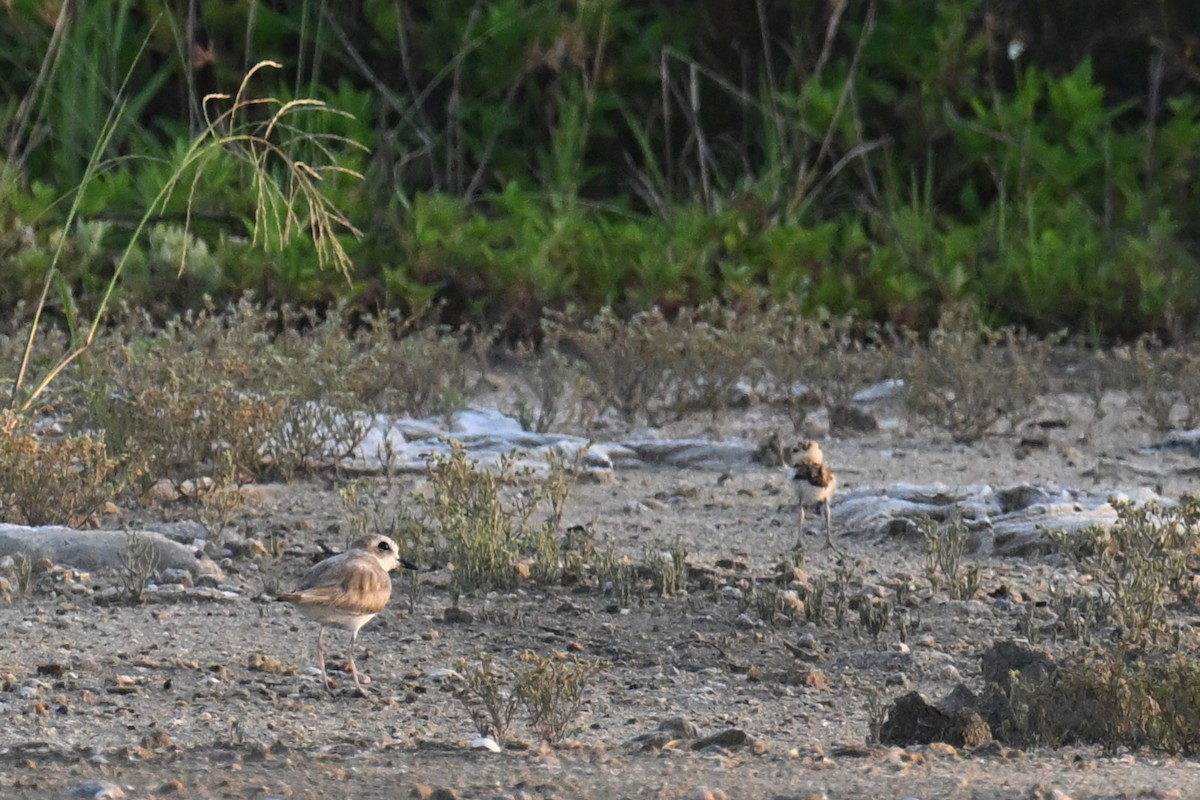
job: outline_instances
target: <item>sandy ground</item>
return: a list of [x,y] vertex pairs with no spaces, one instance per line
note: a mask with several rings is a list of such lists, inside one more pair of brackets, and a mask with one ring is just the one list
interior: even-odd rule
[[[738,625],[739,604],[700,580],[684,596],[654,597],[620,610],[596,588],[535,589],[461,599],[475,621],[451,624],[441,614],[450,603],[444,574],[428,573],[427,590],[411,612],[401,593],[359,636],[359,668],[371,678],[371,698],[326,694],[314,674],[316,627],[286,606],[261,599],[263,585],[289,587],[310,565],[307,556],[233,561],[228,580],[242,592],[225,602],[98,606],[91,599],[45,588],[0,607],[5,644],[0,653],[0,797],[63,797],[90,781],[109,781],[131,798],[206,797],[384,798],[426,796],[473,798],[704,798],[702,786],[734,798],[1159,798],[1200,796],[1200,764],[1148,754],[1105,754],[1090,748],[1020,751],[994,745],[970,753],[941,746],[898,748],[866,745],[871,694],[886,701],[914,688],[938,699],[960,681],[981,689],[979,653],[995,639],[1016,636],[1017,615],[986,598],[958,602],[928,588],[923,541],[883,539],[837,528],[857,588],[916,585],[920,625],[903,647],[894,628],[874,640],[855,623],[814,627],[801,621],[749,628]],[[907,420],[875,435],[824,438],[827,457],[847,487],[898,482],[1011,485],[1022,481],[1120,488],[1149,486],[1173,497],[1193,487],[1195,458],[1140,450],[1161,437],[1118,397],[1095,425],[1064,396],[1048,402],[1042,417],[1064,420],[1045,447],[1020,449],[1015,435],[963,446]],[[580,483],[568,509],[567,524],[592,524],[598,537],[637,559],[680,538],[696,574],[736,586],[771,573],[797,542],[796,511],[780,470],[756,467],[732,474],[664,469],[628,470],[609,483]],[[576,653],[605,661],[566,744],[541,745],[521,723],[514,726],[515,742],[501,754],[468,749],[477,732],[438,671],[484,651],[509,664],[524,650]],[[340,501],[328,482],[249,488],[239,523],[254,536],[277,535],[311,550],[317,540],[342,542]],[[734,726],[748,733],[757,746],[637,753],[626,744],[674,714],[685,716],[706,735]],[[1059,557],[984,561],[984,593],[1004,583],[1031,601],[1076,576]],[[782,421],[754,409],[680,423],[669,434],[758,437]],[[808,575],[832,574],[835,558],[815,529],[804,537]],[[105,526],[186,513],[186,509],[130,509]],[[811,635],[819,656],[806,663],[785,646]],[[348,636],[334,631],[329,638],[334,656],[343,652]],[[815,669],[825,680],[792,680]]]

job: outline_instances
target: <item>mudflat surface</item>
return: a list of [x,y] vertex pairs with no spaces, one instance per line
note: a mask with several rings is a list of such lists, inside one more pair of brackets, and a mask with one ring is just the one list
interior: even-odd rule
[[[108,781],[131,798],[208,797],[382,798],[425,796],[476,798],[686,798],[720,790],[731,798],[1119,798],[1200,796],[1200,764],[1148,753],[1106,754],[1095,748],[1021,750],[991,745],[972,751],[934,745],[903,748],[867,744],[872,707],[915,688],[935,700],[959,683],[981,689],[980,653],[996,639],[1017,637],[1020,611],[987,595],[1002,585],[1028,603],[1081,578],[1059,555],[983,559],[983,591],[965,602],[933,589],[925,575],[926,544],[922,539],[879,537],[837,526],[834,533],[854,592],[889,592],[910,585],[919,622],[903,645],[894,626],[875,640],[851,617],[841,626],[793,620],[746,626],[756,612],[720,589],[768,578],[801,541],[807,576],[832,575],[839,561],[816,526],[799,536],[795,504],[781,469],[756,466],[731,473],[655,468],[618,471],[611,482],[581,481],[567,506],[566,525],[592,525],[596,538],[637,561],[681,541],[696,580],[678,597],[646,596],[623,609],[595,585],[541,588],[461,598],[474,621],[450,624],[442,615],[451,602],[444,570],[423,574],[424,593],[411,604],[398,585],[389,607],[362,630],[357,651],[359,669],[371,679],[368,699],[324,692],[315,673],[317,627],[283,604],[266,601],[264,590],[289,588],[311,564],[318,540],[339,546],[347,536],[337,488],[326,481],[246,487],[236,522],[252,538],[280,537],[294,548],[278,557],[235,557],[226,564],[230,594],[223,600],[98,605],[93,595],[45,585],[0,607],[5,643],[0,655],[0,796],[13,799],[67,796],[89,781]],[[1113,396],[1102,419],[1088,418],[1073,397],[1047,397],[1042,415],[1067,425],[1048,429],[1046,446],[1020,447],[1020,433],[957,445],[935,430],[903,419],[878,434],[822,437],[827,458],[845,488],[903,482],[1006,486],[1024,482],[1127,490],[1147,486],[1170,498],[1194,488],[1195,456],[1142,449],[1161,439],[1129,404]],[[545,746],[519,721],[504,753],[469,749],[478,733],[441,672],[482,652],[511,664],[527,649],[603,660],[565,744]],[[670,716],[685,716],[706,736],[735,726],[752,739],[744,746],[640,751],[629,743]],[[784,421],[754,408],[681,422],[658,435],[761,438]],[[185,507],[128,508],[102,522],[112,527],[189,514]],[[331,663],[343,654],[348,635],[330,632]],[[398,494],[420,490],[424,476],[399,477]],[[810,661],[794,654],[803,636],[816,654]],[[117,584],[112,576],[93,575],[95,588]]]

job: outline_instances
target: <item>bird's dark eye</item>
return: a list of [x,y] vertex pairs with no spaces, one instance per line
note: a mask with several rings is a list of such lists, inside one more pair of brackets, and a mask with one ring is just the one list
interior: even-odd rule
[[391,547],[388,541],[382,541],[378,543],[377,548],[382,551],[390,551]]

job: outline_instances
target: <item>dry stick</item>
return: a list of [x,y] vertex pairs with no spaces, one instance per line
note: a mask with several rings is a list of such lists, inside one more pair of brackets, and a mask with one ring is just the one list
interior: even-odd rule
[[[56,70],[63,51],[63,41],[69,22],[69,11],[75,6],[71,3],[65,1],[61,6],[46,53],[34,82],[18,107],[14,117],[16,124],[10,137],[6,151],[15,154],[29,124],[31,107],[51,75]],[[33,139],[30,137],[24,152],[16,156],[0,170],[0,177],[6,177],[10,166],[15,169],[26,162],[34,147]]]
[[[863,27],[840,95],[816,157],[812,163],[814,167],[820,164],[825,158],[832,143],[834,132],[845,108],[850,94],[855,84],[855,78],[866,43],[873,32],[876,15],[876,1],[872,0],[869,6]],[[789,205],[789,212],[794,212],[803,205],[808,205],[815,195],[811,195],[806,191],[810,188],[811,180],[806,164],[797,173],[792,199]],[[821,184],[827,184],[828,180],[823,180]]]
[[832,54],[833,44],[847,5],[847,0],[835,0],[830,17],[827,24],[825,40],[810,80],[818,81]]
[[765,6],[764,0],[756,0],[756,10],[759,22],[761,42],[768,85],[768,109],[776,130],[776,137],[782,147],[786,134],[782,117],[779,112],[777,103],[778,89],[772,61],[772,50],[768,33]]
[[[425,155],[435,185],[440,185],[443,177],[439,172],[433,146],[433,136],[429,133],[435,127],[425,108],[425,94],[417,90],[414,75],[406,25],[404,4],[396,0],[395,5],[397,38],[400,52],[402,72],[410,94],[412,106],[420,120],[422,126],[413,125],[418,137],[425,143]],[[400,112],[403,120],[404,113]]]
[[671,133],[670,76],[667,64],[667,52],[664,48],[660,53],[660,87],[663,118],[663,129],[664,135],[663,142],[666,159],[666,176],[668,189],[674,185],[675,174],[674,168],[673,149],[671,145]]
[[1154,213],[1154,205],[1152,188],[1155,182],[1155,154],[1157,142],[1158,125],[1157,121],[1161,102],[1161,91],[1164,74],[1165,59],[1161,47],[1150,58],[1150,85],[1146,149],[1144,157],[1144,182],[1143,195],[1146,201],[1143,206],[1142,221],[1143,228],[1147,226]]
[[[864,155],[868,150],[859,150],[867,144],[864,140],[864,126],[856,93],[851,98],[851,115],[858,143],[851,152],[859,151],[859,155]],[[882,203],[882,194],[876,182],[873,171],[866,160],[863,158],[858,160],[863,176],[864,181],[872,198],[877,205]],[[890,143],[892,141],[891,137],[883,137],[871,145],[869,149],[873,149],[877,146]]]
[[[463,201],[470,203],[483,180],[484,173],[500,137],[501,127],[498,123],[485,145],[477,166],[463,194]],[[504,119],[508,117],[508,113],[515,101],[515,95],[524,81],[526,73],[523,69],[506,92],[498,119]]]
[[700,117],[700,101],[697,66],[693,63],[689,70],[689,99],[693,125],[697,143],[697,158],[700,171],[701,183],[701,194],[706,209],[712,211],[711,189],[708,162],[708,150]]
[[[393,91],[373,70],[359,51],[348,38],[343,29],[332,16],[327,16],[326,21],[333,30],[346,53],[365,78],[370,82],[380,98],[390,107],[403,117],[406,112],[402,101]],[[436,185],[441,183],[441,177],[436,160],[433,156],[433,138],[429,134],[427,128],[431,128],[422,108],[419,112],[426,127],[414,126],[417,135],[425,145],[420,154],[410,154],[401,159],[401,164],[414,160],[422,155],[426,156]]]
[[[463,141],[465,137],[460,113],[462,76],[464,60],[459,60],[455,63],[451,76],[451,86],[446,113],[447,118],[446,131],[446,171],[448,188],[454,195],[461,195],[463,168]],[[478,20],[483,0],[476,0],[463,31],[462,38],[464,49],[470,39],[471,33]]]
[[185,38],[183,59],[188,97],[189,133],[193,136],[197,133],[200,118],[199,107],[196,96],[196,79],[195,58],[197,45],[197,0],[189,0],[185,28]]

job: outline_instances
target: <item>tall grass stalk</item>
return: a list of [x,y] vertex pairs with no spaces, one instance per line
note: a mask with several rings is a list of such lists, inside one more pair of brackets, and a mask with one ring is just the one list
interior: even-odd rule
[[[306,112],[344,114],[317,100],[299,99],[286,102],[248,96],[248,85],[258,70],[282,68],[277,62],[263,61],[253,66],[244,77],[235,95],[211,94],[203,99],[206,125],[183,152],[162,187],[139,220],[114,269],[85,333],[81,332],[69,289],[58,269],[64,241],[55,250],[33,318],[9,407],[24,414],[60,374],[91,348],[124,269],[148,225],[167,208],[168,202],[182,186],[187,185],[185,229],[190,229],[193,208],[205,171],[223,159],[235,158],[248,173],[255,201],[252,244],[262,247],[283,247],[303,231],[311,238],[320,267],[332,266],[348,277],[351,261],[338,237],[341,232],[359,236],[359,231],[323,192],[322,183],[326,177],[341,174],[361,180],[361,174],[337,164],[337,147],[362,147],[345,137],[307,131],[293,123],[293,118]],[[24,396],[22,391],[28,381],[31,354],[52,287],[58,291],[67,310],[73,346]],[[125,112],[126,93],[123,87],[99,134],[63,226],[67,230],[78,216],[81,199],[87,186],[114,163],[102,158]],[[311,163],[295,156],[301,149],[315,154],[321,160]],[[223,101],[231,101],[228,108],[210,117],[210,110]],[[181,249],[179,276],[186,270],[185,247]]]

